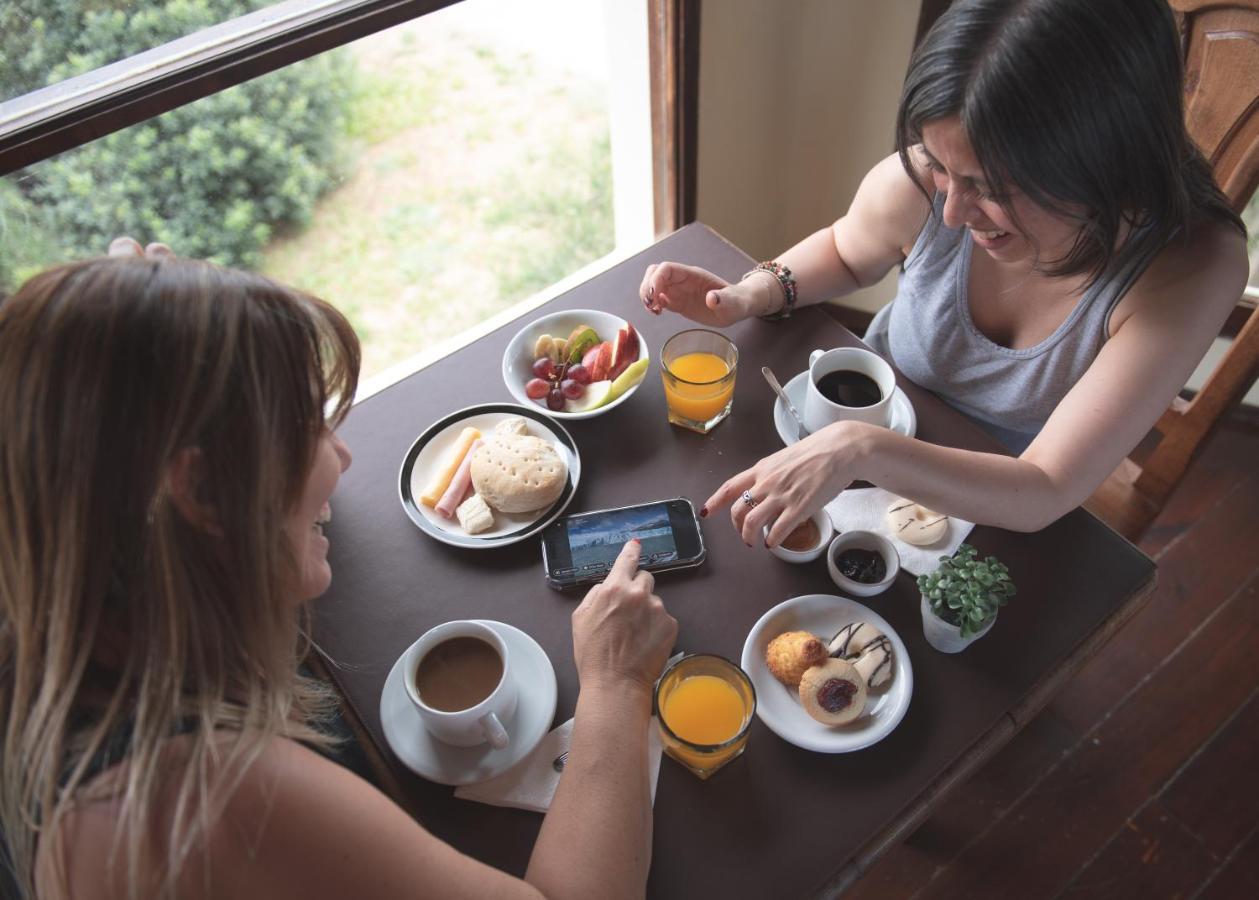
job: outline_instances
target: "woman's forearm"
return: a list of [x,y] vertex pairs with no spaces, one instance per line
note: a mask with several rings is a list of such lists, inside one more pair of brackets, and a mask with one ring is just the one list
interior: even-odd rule
[[548,897],[643,897],[650,863],[652,811],[647,764],[647,730],[650,717],[650,691],[638,683],[583,687],[579,696],[571,745],[565,771],[531,857],[526,879]]
[[1072,509],[1088,495],[1076,497],[1080,486],[1055,483],[1043,470],[1031,462],[998,454],[948,448],[916,440],[889,430],[847,421],[836,427],[835,441],[850,454],[852,476],[910,499],[943,514],[1018,531],[1038,531]]

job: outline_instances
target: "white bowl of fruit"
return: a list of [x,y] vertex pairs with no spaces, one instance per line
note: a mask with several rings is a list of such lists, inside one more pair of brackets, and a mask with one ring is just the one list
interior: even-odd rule
[[600,415],[621,404],[633,394],[643,380],[649,365],[648,348],[632,324],[612,314],[594,310],[579,309],[557,312],[534,321],[523,328],[511,339],[503,358],[502,374],[509,391],[520,404],[542,407],[550,415],[560,419],[583,419]]

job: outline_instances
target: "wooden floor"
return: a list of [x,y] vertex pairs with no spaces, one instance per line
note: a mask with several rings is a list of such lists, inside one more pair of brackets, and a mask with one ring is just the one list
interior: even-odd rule
[[1206,900],[1259,897],[1259,420],[1237,415],[1216,433],[1140,547],[1159,563],[1159,584],[1145,608],[1069,684],[1058,697],[932,818],[844,895],[845,900],[884,898],[1030,900],[1041,898],[1200,898]]

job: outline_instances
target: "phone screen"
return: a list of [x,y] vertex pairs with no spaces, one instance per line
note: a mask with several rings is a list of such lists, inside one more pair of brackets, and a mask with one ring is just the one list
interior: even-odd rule
[[692,506],[687,500],[677,499],[564,517],[549,527],[544,535],[544,551],[550,576],[564,580],[588,580],[596,576],[600,579],[610,569],[628,540],[635,538],[641,542],[640,566],[644,568],[667,568],[703,559],[704,552]]
[[642,556],[656,562],[668,562],[678,558],[678,548],[674,530],[669,521],[669,510],[664,502],[572,518],[568,521],[567,528],[571,565],[582,568],[594,564],[610,564],[615,561],[625,543],[636,537],[642,545]]

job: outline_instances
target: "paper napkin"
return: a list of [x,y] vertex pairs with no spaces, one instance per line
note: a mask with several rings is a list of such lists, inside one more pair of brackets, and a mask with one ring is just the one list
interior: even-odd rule
[[[505,773],[478,783],[457,787],[455,797],[493,805],[530,810],[544,813],[548,810],[561,777],[554,767],[554,759],[569,750],[574,719],[569,719],[546,735],[531,753]],[[656,719],[652,717],[648,724],[648,760],[651,795],[654,803],[661,758],[661,743]]]
[[879,488],[845,490],[825,507],[837,531],[866,530],[876,532],[891,540],[900,555],[901,568],[915,575],[929,573],[937,568],[941,556],[951,555],[974,527],[973,523],[951,516],[948,521],[948,530],[945,540],[928,547],[918,547],[900,540],[893,534],[886,521],[887,507],[900,497]]

